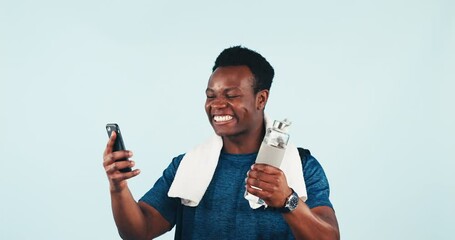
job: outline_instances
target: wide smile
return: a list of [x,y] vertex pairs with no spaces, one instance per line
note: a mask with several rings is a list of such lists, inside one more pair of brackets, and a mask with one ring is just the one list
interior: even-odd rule
[[213,115],[213,120],[215,124],[224,124],[230,122],[233,118],[233,116],[229,115],[215,115],[214,117]]

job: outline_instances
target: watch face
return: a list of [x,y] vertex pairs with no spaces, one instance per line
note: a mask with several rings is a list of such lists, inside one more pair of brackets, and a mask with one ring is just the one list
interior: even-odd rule
[[289,206],[290,210],[294,210],[297,207],[299,199],[297,195],[297,194],[294,193],[289,200]]

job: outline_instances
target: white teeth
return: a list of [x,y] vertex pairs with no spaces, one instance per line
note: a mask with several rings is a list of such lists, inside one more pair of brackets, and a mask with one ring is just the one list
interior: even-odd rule
[[219,122],[228,121],[232,119],[232,116],[226,115],[224,116],[214,116],[214,120],[217,122]]

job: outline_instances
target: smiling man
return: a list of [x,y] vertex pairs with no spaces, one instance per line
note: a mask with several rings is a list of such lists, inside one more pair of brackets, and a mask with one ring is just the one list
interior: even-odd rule
[[[164,233],[176,226],[176,239],[340,239],[337,221],[329,196],[329,185],[321,165],[308,152],[300,148],[301,165],[308,198],[301,200],[288,183],[288,177],[281,169],[265,164],[254,164],[261,143],[265,134],[265,125],[264,110],[268,99],[274,73],[273,68],[266,59],[256,52],[240,46],[236,46],[224,50],[217,58],[207,85],[205,109],[216,136],[192,151],[175,157],[152,188],[136,203],[127,186],[127,180],[139,174],[139,169],[124,174],[118,170],[134,166],[134,161],[115,161],[131,157],[132,151],[111,152],[116,135],[112,134],[104,153],[104,166],[109,180],[113,214],[120,234],[125,239],[151,239]],[[264,200],[268,207],[252,208],[244,197],[245,190],[250,193]]]

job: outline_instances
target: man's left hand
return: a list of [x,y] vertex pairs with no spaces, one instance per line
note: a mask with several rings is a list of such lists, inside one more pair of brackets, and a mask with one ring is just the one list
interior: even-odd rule
[[264,200],[267,205],[271,207],[280,208],[284,206],[288,197],[292,194],[292,190],[288,185],[285,175],[281,169],[265,164],[253,164],[251,170],[247,173],[246,184],[246,189],[249,193],[254,195]]

